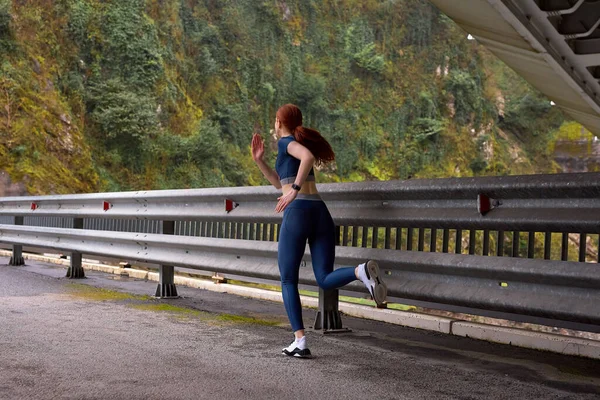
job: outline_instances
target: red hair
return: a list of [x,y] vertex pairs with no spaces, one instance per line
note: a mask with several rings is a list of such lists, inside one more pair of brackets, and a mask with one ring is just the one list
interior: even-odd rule
[[309,149],[315,158],[315,163],[319,165],[335,160],[335,155],[330,145],[324,137],[316,130],[308,128],[302,126],[302,114],[299,108],[292,104],[287,104],[280,107],[276,114],[277,118],[281,121],[282,125],[289,129],[297,142]]

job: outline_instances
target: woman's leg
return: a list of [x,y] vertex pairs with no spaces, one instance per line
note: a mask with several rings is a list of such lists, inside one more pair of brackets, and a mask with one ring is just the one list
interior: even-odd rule
[[339,268],[333,271],[335,256],[335,225],[324,203],[322,203],[322,209],[320,213],[320,217],[315,219],[317,225],[315,229],[308,239],[309,243],[315,276],[320,287],[326,290],[338,288],[358,279],[362,281],[374,300],[379,306],[385,303],[387,295],[387,286],[382,282],[380,270],[377,262],[373,260],[364,260],[366,262],[355,267]]
[[320,217],[314,219],[315,226],[312,234],[308,238],[315,277],[320,287],[326,290],[341,287],[357,279],[355,267],[340,268],[333,270],[335,258],[335,225],[331,216],[323,202]]
[[302,315],[302,310],[298,288],[298,280],[300,264],[306,247],[306,239],[307,225],[314,221],[307,221],[304,215],[304,210],[291,208],[287,208],[285,212],[282,224],[278,247],[278,262],[281,278],[283,300],[290,323],[294,332],[304,330]]

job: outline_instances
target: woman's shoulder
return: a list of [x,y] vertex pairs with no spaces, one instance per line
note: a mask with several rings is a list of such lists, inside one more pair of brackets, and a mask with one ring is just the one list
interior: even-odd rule
[[290,135],[290,136],[283,137],[278,140],[278,148],[280,152],[287,154],[287,148],[289,144],[293,141],[295,141],[294,137]]

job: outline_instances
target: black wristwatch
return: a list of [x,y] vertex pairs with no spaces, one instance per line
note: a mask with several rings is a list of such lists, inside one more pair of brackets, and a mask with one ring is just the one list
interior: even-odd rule
[[297,185],[294,182],[291,187],[292,187],[292,189],[299,191],[301,190],[301,187]]

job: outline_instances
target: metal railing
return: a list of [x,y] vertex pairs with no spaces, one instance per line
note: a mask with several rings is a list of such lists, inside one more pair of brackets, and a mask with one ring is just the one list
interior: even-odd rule
[[[328,184],[319,184],[319,190],[337,224],[336,265],[354,265],[368,258],[378,259],[387,276],[390,295],[405,302],[424,301],[449,306],[468,307],[473,313],[500,312],[533,321],[543,318],[557,325],[568,323],[590,330],[600,330],[598,248],[600,229],[600,173],[545,175]],[[276,255],[281,216],[273,212],[278,191],[270,187],[237,187],[229,188],[132,192],[0,199],[0,218],[11,217],[23,226],[0,225],[0,242],[70,251],[76,254],[94,254],[115,257],[128,261],[160,264],[162,278],[156,295],[167,296],[177,293],[171,280],[172,265],[272,280],[278,279]],[[338,328],[337,301],[321,308],[321,327]],[[301,268],[301,283],[316,285],[309,268]],[[225,212],[224,199],[229,199],[240,205],[229,212]],[[307,251],[304,262],[310,267],[310,256]],[[348,290],[362,290],[356,283]]]

